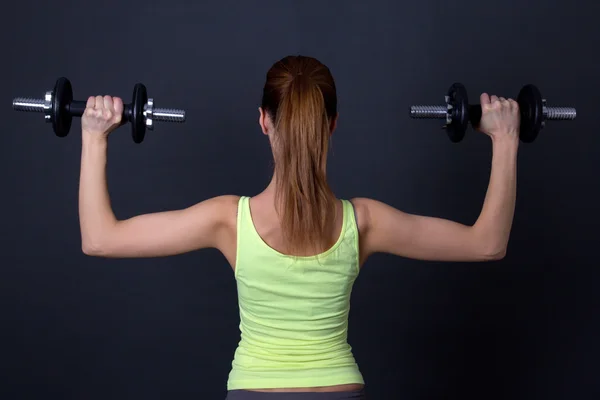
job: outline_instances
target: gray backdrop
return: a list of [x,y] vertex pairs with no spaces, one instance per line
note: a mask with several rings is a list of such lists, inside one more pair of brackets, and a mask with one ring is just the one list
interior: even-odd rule
[[117,131],[110,140],[108,176],[113,205],[118,217],[183,207],[219,194],[256,195],[268,182],[271,163],[269,147],[257,124],[259,102],[266,71],[275,60],[292,53],[316,56],[330,67],[338,84],[341,117],[330,158],[330,180],[339,197],[370,196],[406,211],[473,223],[478,216],[489,178],[491,146],[488,138],[469,129],[464,142],[451,145],[437,121],[415,121],[407,117],[410,103],[440,103],[451,82],[464,82],[474,103],[483,91],[514,97],[525,83],[537,84],[550,104],[576,106],[579,118],[573,122],[551,122],[535,143],[520,147],[517,209],[508,255],[503,261],[486,264],[430,263],[379,255],[369,260],[353,291],[349,338],[373,399],[592,399],[600,397],[599,296],[595,289],[598,278],[598,138],[597,129],[598,59],[593,52],[600,40],[596,2],[528,1],[231,1],[96,1],[19,1],[4,7],[0,28],[4,40],[1,172],[2,192],[0,397],[8,399],[223,399],[232,357],[240,334],[234,276],[220,253],[208,250],[171,258],[138,260],[91,259],[81,253],[77,208],[77,193],[81,142],[78,118],[68,138],[56,138],[40,114],[15,113],[10,106],[13,96],[42,96],[61,75],[71,79],[77,100],[98,94],[117,95],[129,102],[134,83],[144,82],[157,105],[187,109],[186,125],[159,125],[140,146],[132,142],[128,126]]

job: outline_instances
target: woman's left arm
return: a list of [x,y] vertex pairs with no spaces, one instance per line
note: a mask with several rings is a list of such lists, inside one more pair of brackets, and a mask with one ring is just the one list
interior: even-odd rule
[[111,206],[107,185],[106,172],[108,135],[120,125],[123,106],[120,98],[102,97],[90,97],[82,119],[82,150],[79,195],[79,213],[83,253],[94,256],[122,258],[137,257],[159,257],[179,254],[203,248],[221,248],[230,228],[233,210],[237,201],[235,196],[219,196],[201,202],[185,209],[140,215],[121,221],[116,218]]

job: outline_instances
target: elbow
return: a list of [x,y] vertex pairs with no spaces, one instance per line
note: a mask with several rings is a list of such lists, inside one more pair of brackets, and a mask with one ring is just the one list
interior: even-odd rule
[[502,245],[500,246],[492,246],[485,248],[481,255],[482,261],[499,261],[505,258],[507,253],[507,245]]
[[504,248],[498,250],[494,252],[487,253],[485,257],[487,261],[499,261],[505,258],[507,253],[506,248]]
[[99,239],[84,238],[82,241],[82,251],[85,255],[93,257],[104,257],[108,254],[105,242]]
[[481,227],[474,227],[473,231],[474,235],[473,241],[474,245],[474,249],[477,255],[478,261],[498,261],[503,259],[507,256],[508,237],[498,234],[497,232],[483,231]]
[[82,251],[85,255],[93,257],[96,257],[101,256],[102,253],[101,246],[91,243],[87,242],[83,242],[82,245]]
[[103,228],[105,229],[93,229],[81,230],[81,246],[83,254],[94,257],[108,257],[113,250],[112,248],[115,241],[114,235],[116,231],[113,229]]

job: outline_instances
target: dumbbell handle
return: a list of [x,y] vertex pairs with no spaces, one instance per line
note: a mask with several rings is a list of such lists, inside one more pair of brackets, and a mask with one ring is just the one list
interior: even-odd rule
[[[19,97],[13,100],[13,109],[17,111],[34,112],[38,112],[43,113],[45,110],[45,99],[40,99]],[[157,108],[152,109],[152,119],[155,121],[178,122],[185,122],[185,111],[177,109]],[[87,102],[83,101],[72,101],[71,103],[66,105],[66,110],[72,114],[70,115],[81,117],[86,109]],[[131,118],[132,110],[131,104],[124,104],[123,115],[123,121],[127,121]]]
[[[418,119],[447,119],[448,110],[447,106],[436,106],[416,105],[410,107],[410,117]],[[576,109],[571,107],[544,107],[544,116],[546,120],[574,120],[576,117]],[[469,105],[469,119],[472,124],[478,124],[481,118],[482,112],[481,105]]]

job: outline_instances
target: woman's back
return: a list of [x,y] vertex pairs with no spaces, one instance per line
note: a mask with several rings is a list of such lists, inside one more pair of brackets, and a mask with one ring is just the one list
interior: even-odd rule
[[[317,387],[345,384],[360,384],[364,383],[347,341],[348,316],[352,286],[359,273],[358,231],[352,204],[345,200],[340,201],[331,231],[336,233],[332,245],[318,254],[290,255],[278,250],[279,222],[274,208],[259,198],[240,197],[237,216],[237,240],[235,270],[239,302],[241,339],[236,351],[228,384],[229,390],[242,389]],[[314,374],[319,370],[325,373]]]
[[276,208],[273,195],[269,193],[270,188],[267,188],[264,192],[251,198],[249,204],[254,227],[262,239],[268,246],[281,253],[299,256],[310,256],[318,254],[325,251],[336,242],[340,235],[343,222],[343,204],[340,199],[336,199],[335,206],[335,214],[326,228],[326,234],[327,240],[322,243],[320,248],[312,251],[308,249],[297,252],[293,251],[289,252],[283,239],[282,228],[282,222]]

